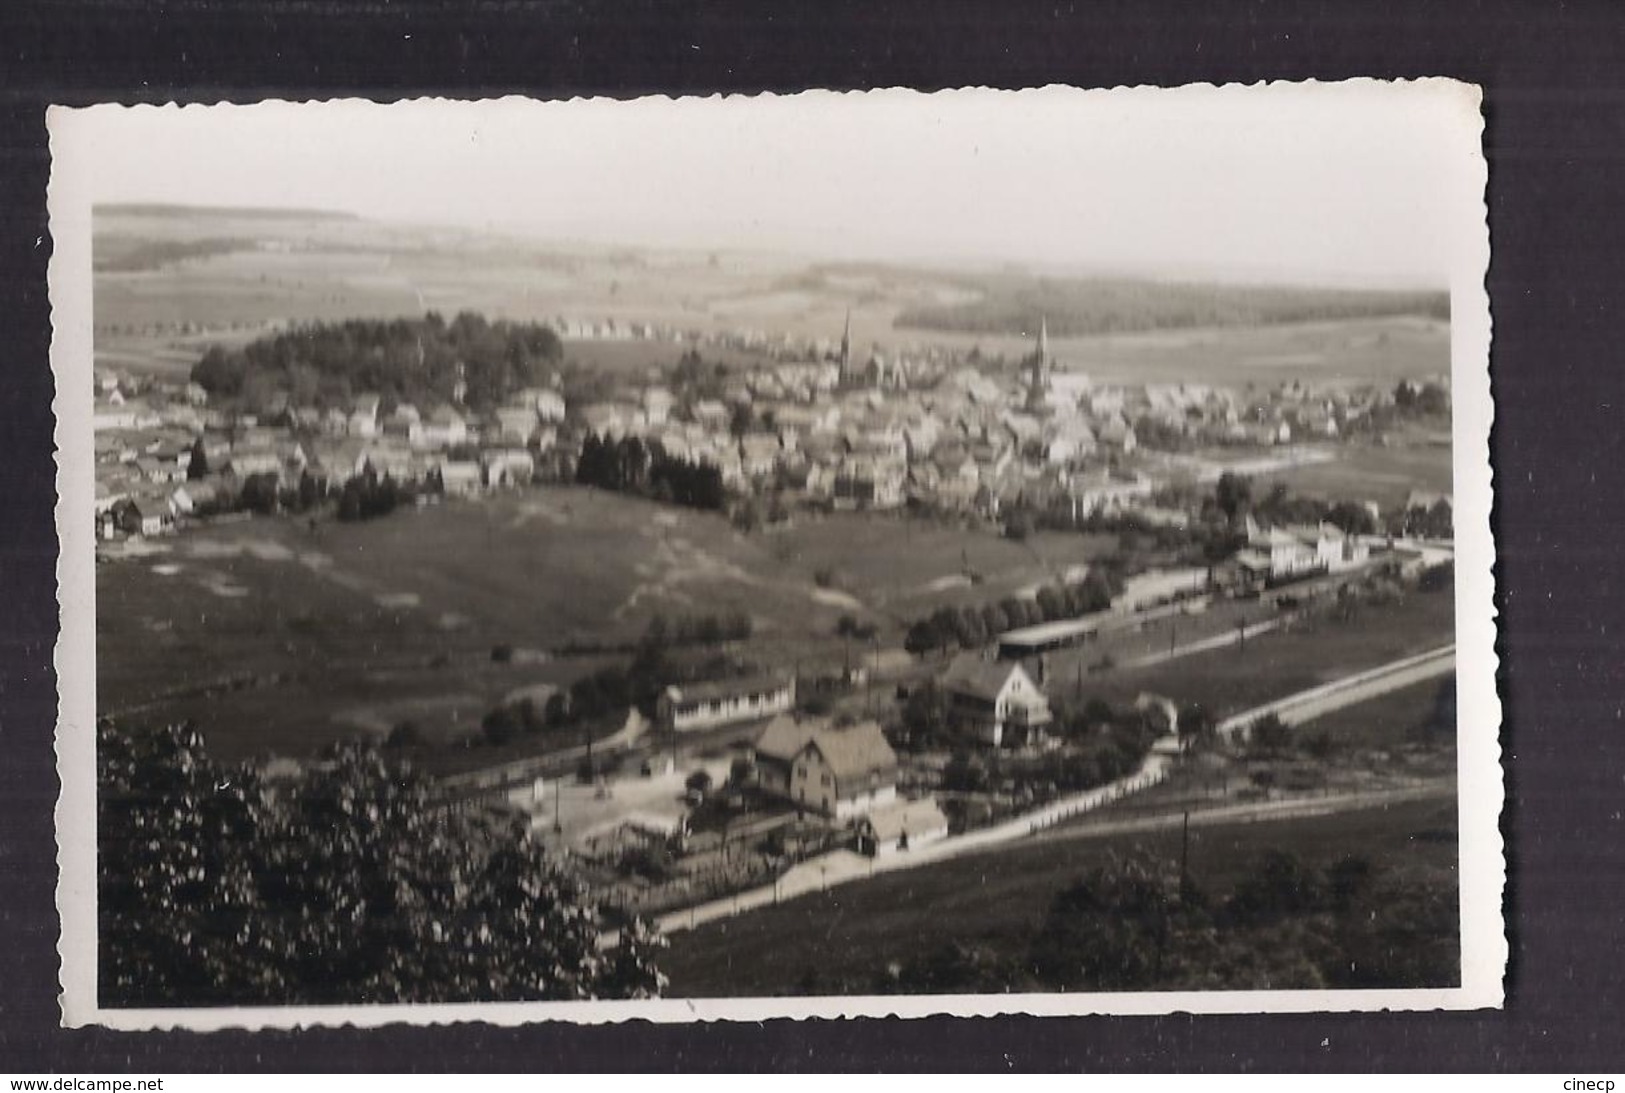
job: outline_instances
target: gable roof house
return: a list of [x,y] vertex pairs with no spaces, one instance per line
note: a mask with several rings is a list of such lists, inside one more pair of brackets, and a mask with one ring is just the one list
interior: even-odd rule
[[362,394],[355,399],[352,410],[347,420],[347,430],[349,435],[362,438],[369,438],[375,436],[378,430],[378,418],[380,399],[377,394]]
[[900,800],[873,810],[857,822],[859,851],[876,857],[884,857],[897,852],[917,849],[946,837],[949,833],[949,821],[933,798],[923,798],[914,800]]
[[421,421],[421,416],[415,405],[408,403],[399,403],[383,421],[383,430],[386,435],[408,438],[412,427]]
[[480,460],[484,470],[485,482],[490,488],[497,488],[527,485],[532,481],[535,471],[535,459],[526,449],[488,449],[481,453]]
[[949,698],[948,714],[951,723],[974,732],[981,741],[995,747],[1022,739],[1050,724],[1053,716],[1042,688],[1018,662],[987,660],[973,652],[954,658],[939,683]]
[[481,463],[471,460],[445,460],[440,463],[438,470],[439,484],[443,493],[448,496],[474,496],[480,492],[484,484]]
[[167,503],[148,498],[131,498],[127,497],[112,505],[111,514],[116,526],[127,534],[149,536],[161,534],[172,529],[173,519]]
[[769,433],[752,433],[741,437],[739,444],[744,475],[753,478],[763,477],[772,474],[781,456],[780,444],[777,435]]
[[466,443],[468,439],[467,421],[454,409],[446,404],[434,409],[424,418],[410,426],[408,433],[409,443],[415,448],[442,449],[456,446]]
[[866,721],[841,729],[827,719],[799,720],[786,714],[771,721],[755,744],[755,765],[758,788],[837,821],[861,816],[896,800],[897,757],[876,721]]
[[497,424],[498,438],[505,443],[514,443],[522,446],[528,444],[538,431],[540,423],[540,418],[532,406],[511,406],[497,409],[494,414]]

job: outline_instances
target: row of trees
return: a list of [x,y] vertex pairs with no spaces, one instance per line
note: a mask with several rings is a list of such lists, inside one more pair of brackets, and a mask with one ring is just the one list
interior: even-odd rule
[[1265,852],[1224,901],[1217,901],[1167,863],[1139,855],[1103,864],[1057,895],[1031,948],[1031,966],[1045,990],[1413,988],[1450,986],[1459,981],[1459,941],[1455,893],[1446,887],[1388,874],[1369,859],[1350,854],[1322,868],[1281,850]]
[[221,490],[208,500],[199,502],[194,511],[198,516],[213,516],[233,512],[247,512],[263,515],[278,513],[306,514],[335,501],[336,518],[345,521],[356,521],[388,515],[402,505],[410,505],[418,492],[413,486],[398,483],[388,476],[380,477],[370,472],[350,479],[338,490],[333,490],[327,479],[311,474],[307,469],[295,483],[284,483],[279,475],[271,472],[251,475],[241,480],[235,493]]
[[[1227,472],[1217,481],[1212,499],[1214,510],[1233,526],[1242,523],[1249,514],[1266,525],[1331,523],[1347,534],[1372,534],[1378,530],[1377,518],[1367,506],[1346,500],[1332,502],[1293,494],[1284,483],[1275,483],[1263,497],[1254,496],[1252,479]],[[1204,511],[1204,519],[1211,517]]]
[[576,468],[576,482],[618,492],[631,493],[661,501],[709,511],[719,511],[725,506],[726,496],[720,469],[709,464],[673,458],[667,455],[658,444],[647,444],[635,435],[613,440],[590,434],[584,440]]
[[956,645],[965,649],[979,648],[1005,630],[1089,614],[1108,609],[1121,584],[1114,586],[1110,574],[1093,571],[1080,582],[1041,587],[1033,600],[1014,597],[979,607],[941,607],[928,616],[911,624],[905,636],[905,649],[917,655],[933,651],[945,652]]
[[[670,654],[679,646],[704,645],[748,638],[752,631],[751,619],[741,612],[682,617],[674,623],[659,613],[652,618],[625,666],[607,665],[583,676],[539,705],[529,697],[495,707],[482,718],[482,738],[499,747],[526,733],[560,730],[614,716],[634,707],[647,718],[655,716],[659,695],[673,682],[716,677],[726,674],[730,667],[720,656],[702,664],[676,664]],[[511,649],[500,647],[492,652],[511,656]]]
[[367,746],[340,744],[296,777],[270,779],[252,766],[223,767],[209,756],[201,734],[191,726],[128,730],[104,720],[98,727],[99,977],[102,1002],[110,1006],[256,1005],[535,1000],[653,996],[665,981],[651,959],[659,943],[640,924],[623,931],[619,948],[600,952],[598,916],[591,894],[577,877],[548,862],[523,825],[495,824],[447,808],[435,799],[430,783]]
[[1459,934],[1454,886],[1387,869],[1362,856],[1348,855],[1321,867],[1282,850],[1261,854],[1226,899],[1216,899],[1168,862],[1138,851],[1110,859],[1055,895],[1042,923],[1021,948],[994,940],[951,940],[888,965],[867,984],[831,984],[809,973],[800,986],[822,990],[867,987],[879,993],[999,993],[1024,990],[1073,991],[1253,989],[1389,989],[1450,986],[1459,982]]
[[350,410],[354,397],[368,391],[380,395],[385,409],[403,402],[425,407],[461,400],[479,413],[491,409],[519,389],[544,383],[562,359],[562,343],[547,325],[490,321],[475,312],[462,312],[449,322],[434,311],[420,319],[352,320],[336,323],[311,323],[254,340],[241,348],[211,347],[194,367],[191,377],[214,397],[236,400],[252,409],[268,409],[280,395],[295,405]]

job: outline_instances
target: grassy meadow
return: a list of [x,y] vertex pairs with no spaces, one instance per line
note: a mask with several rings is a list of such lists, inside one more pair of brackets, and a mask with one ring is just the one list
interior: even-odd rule
[[[1100,697],[1115,704],[1130,703],[1142,692],[1166,695],[1181,703],[1200,703],[1217,719],[1358,672],[1444,645],[1454,639],[1454,598],[1447,592],[1410,592],[1402,599],[1385,605],[1367,604],[1352,619],[1340,620],[1326,614],[1317,614],[1232,645],[1144,667],[1091,672],[1101,655],[1096,645],[1051,653],[1048,661],[1053,693],[1068,697]],[[1431,693],[1416,706],[1419,720],[1431,707]]]
[[[132,552],[111,551],[98,570],[98,672],[100,709],[154,718],[194,717],[210,728],[211,743],[226,757],[303,753],[347,731],[382,731],[406,716],[444,737],[469,731],[497,700],[522,685],[568,682],[605,662],[603,657],[532,657],[570,642],[630,641],[657,611],[669,617],[739,611],[751,616],[755,634],[740,655],[773,663],[841,655],[834,624],[845,613],[876,622],[887,645],[899,641],[898,606],[905,617],[965,594],[960,556],[971,557],[991,587],[1012,588],[1042,582],[1057,568],[1082,563],[1110,543],[1105,537],[1043,537],[1024,547],[985,532],[931,525],[905,531],[901,520],[848,513],[770,533],[740,534],[722,517],[582,488],[531,489],[477,503],[451,501],[361,523],[264,518],[212,525]],[[521,651],[513,663],[493,663],[490,650],[500,643]],[[838,565],[840,585],[820,588],[818,574]]]
[[[950,942],[982,946],[1017,957],[1026,952],[1056,893],[1117,854],[1141,849],[1170,862],[1178,862],[1181,835],[1178,826],[1159,831],[1122,835],[1070,832],[835,888],[676,934],[659,964],[670,977],[669,997],[768,996],[798,993],[811,980],[821,991],[864,990],[890,963],[921,959]],[[1454,889],[1457,857],[1455,802],[1420,801],[1276,823],[1237,822],[1190,828],[1191,878],[1215,900],[1224,898],[1268,850],[1286,850],[1322,868],[1356,847],[1376,865],[1420,884]],[[932,929],[919,930],[920,914],[929,913]]]

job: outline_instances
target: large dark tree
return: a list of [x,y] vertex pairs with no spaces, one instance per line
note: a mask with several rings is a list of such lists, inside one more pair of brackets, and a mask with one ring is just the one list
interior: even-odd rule
[[429,783],[365,745],[342,745],[301,775],[267,780],[250,767],[223,768],[208,758],[201,735],[190,727],[128,732],[104,721],[99,730],[100,991],[110,1006],[289,1004],[570,999],[653,996],[664,984],[650,957],[659,940],[634,924],[613,953],[600,952],[598,918],[587,889],[533,846],[524,827],[483,821],[443,806]]

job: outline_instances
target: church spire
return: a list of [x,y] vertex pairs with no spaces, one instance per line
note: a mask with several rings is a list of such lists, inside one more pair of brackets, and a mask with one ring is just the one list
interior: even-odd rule
[[844,381],[850,380],[851,372],[851,311],[849,306],[846,311],[845,324],[840,351],[840,378]]
[[1049,384],[1049,367],[1050,363],[1047,332],[1047,316],[1042,316],[1036,346],[1028,361],[1027,406],[1030,411],[1036,411],[1042,408],[1046,401]]

